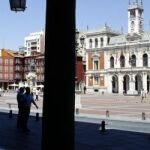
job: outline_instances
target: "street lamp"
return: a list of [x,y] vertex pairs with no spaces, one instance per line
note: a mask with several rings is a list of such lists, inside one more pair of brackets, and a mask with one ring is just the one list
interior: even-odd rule
[[10,9],[13,11],[17,11],[15,12],[20,11],[24,11],[26,8],[26,0],[9,0],[10,4]]

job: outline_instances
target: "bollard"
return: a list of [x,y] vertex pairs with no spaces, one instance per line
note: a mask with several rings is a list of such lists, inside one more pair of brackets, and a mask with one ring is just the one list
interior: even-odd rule
[[109,117],[109,110],[106,110],[106,117]]
[[10,110],[9,113],[9,118],[12,118],[12,110]]
[[106,131],[105,126],[105,121],[102,121],[101,124],[101,132],[105,132]]
[[39,121],[39,113],[36,113],[36,121]]
[[142,120],[146,120],[146,117],[144,112],[142,112]]
[[79,108],[76,108],[76,114],[79,114]]

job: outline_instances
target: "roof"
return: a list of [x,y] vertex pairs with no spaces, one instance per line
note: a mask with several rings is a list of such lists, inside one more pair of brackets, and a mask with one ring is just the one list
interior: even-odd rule
[[137,42],[137,41],[142,42],[150,42],[150,32],[144,32],[140,34],[136,34],[136,33],[132,35],[126,34],[121,35],[112,37],[110,39],[110,44],[108,45],[122,44],[130,41],[131,39],[134,43],[134,41]]
[[110,29],[112,28],[110,27],[105,24],[106,25],[100,28],[101,29],[87,31],[85,34],[88,36],[88,35],[99,34],[109,34],[107,33],[111,34],[120,35],[120,32]]

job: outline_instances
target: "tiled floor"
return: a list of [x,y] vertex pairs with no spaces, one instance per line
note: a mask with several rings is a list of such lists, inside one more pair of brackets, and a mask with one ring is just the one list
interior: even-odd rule
[[12,118],[9,118],[7,113],[0,113],[0,149],[7,150],[40,150],[41,148],[41,120],[37,122],[36,120],[35,122],[35,117],[30,117],[28,124],[31,131],[30,133],[25,133],[20,130],[19,131],[16,127],[16,115],[14,115],[14,113]]

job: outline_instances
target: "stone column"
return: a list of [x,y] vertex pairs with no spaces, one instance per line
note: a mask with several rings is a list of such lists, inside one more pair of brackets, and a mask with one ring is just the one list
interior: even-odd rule
[[107,92],[110,93],[112,93],[112,75],[108,74],[105,82],[107,88]]
[[118,86],[119,90],[119,94],[123,94],[123,75],[121,73],[118,78],[119,79],[118,84],[119,88]]
[[4,91],[4,82],[2,82],[2,88]]
[[149,93],[147,94],[150,94],[150,79],[148,80],[149,86]]
[[143,74],[142,78],[144,91],[147,93],[147,73],[143,73]]
[[129,91],[128,89],[127,94],[134,95],[134,94],[138,94],[138,93],[135,89],[135,75],[131,74],[130,76],[129,87]]
[[[65,150],[75,150],[74,139],[75,136],[74,131],[74,123],[75,125],[74,116],[75,94],[75,30],[75,0],[47,0],[46,7],[46,18],[45,41],[45,71],[44,94],[43,105],[42,128],[42,150],[49,150],[53,149],[58,150],[60,149]],[[58,66],[64,71],[58,73]],[[58,41],[58,34],[60,39]]]

